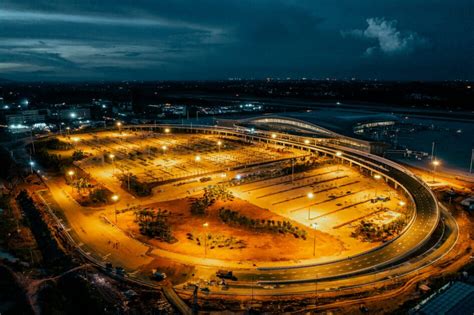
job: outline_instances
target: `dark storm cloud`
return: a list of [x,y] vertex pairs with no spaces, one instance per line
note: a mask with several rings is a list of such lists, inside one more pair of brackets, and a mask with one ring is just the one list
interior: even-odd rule
[[54,0],[3,0],[0,12],[0,77],[23,79],[210,79],[232,77],[261,78],[270,76],[283,77],[348,77],[392,79],[442,79],[473,78],[473,35],[471,17],[474,5],[471,0],[446,1],[396,0],[377,1],[281,0],[233,0],[219,1],[203,0],[135,1],[90,0],[76,1]]

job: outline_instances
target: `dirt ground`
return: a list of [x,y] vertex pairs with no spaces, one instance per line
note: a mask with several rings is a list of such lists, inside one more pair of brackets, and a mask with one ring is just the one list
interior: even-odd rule
[[[168,220],[172,227],[173,235],[178,241],[171,244],[148,238],[140,235],[133,211],[119,214],[119,226],[139,239],[161,249],[197,257],[205,257],[225,260],[256,261],[277,261],[307,259],[313,257],[313,235],[316,235],[316,256],[336,256],[345,250],[342,242],[328,234],[318,231],[313,231],[306,227],[293,221],[294,225],[307,231],[309,237],[305,240],[296,238],[289,234],[283,235],[270,232],[256,232],[249,229],[226,225],[218,218],[218,210],[222,207],[229,208],[253,219],[278,220],[289,220],[285,218],[240,199],[236,198],[231,202],[223,202],[219,201],[208,209],[208,215],[201,217],[191,215],[189,208],[190,201],[186,198],[153,204],[147,207],[166,209],[172,212]],[[202,240],[207,233],[214,238],[220,237],[224,238],[233,237],[244,242],[247,247],[240,249],[222,248],[207,246],[206,257],[203,240],[199,246],[197,241],[187,239],[187,233],[191,233],[194,237]],[[202,227],[207,222],[209,227]]]

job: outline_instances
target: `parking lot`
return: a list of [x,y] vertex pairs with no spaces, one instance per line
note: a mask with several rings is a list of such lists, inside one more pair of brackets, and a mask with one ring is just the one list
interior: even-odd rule
[[278,160],[283,160],[303,155],[305,153],[280,147],[254,143],[249,144],[237,139],[218,137],[214,135],[160,134],[146,132],[106,132],[91,134],[84,134],[66,137],[60,140],[72,143],[75,149],[90,153],[90,157],[75,163],[86,172],[98,180],[110,183],[120,175],[134,175],[142,183],[157,183],[223,172]]
[[290,175],[282,176],[232,187],[232,191],[239,197],[268,210],[324,232],[343,238],[346,244],[356,243],[349,237],[353,227],[362,220],[373,220],[383,224],[388,223],[405,213],[408,202],[404,195],[389,186],[382,180],[377,180],[367,175],[361,174],[355,168],[351,168],[346,165],[340,165],[330,162],[306,172]]

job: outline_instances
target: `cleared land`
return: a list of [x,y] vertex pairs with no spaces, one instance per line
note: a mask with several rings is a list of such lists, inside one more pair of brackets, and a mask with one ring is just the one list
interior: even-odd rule
[[[308,156],[308,152],[260,143],[247,143],[237,139],[212,135],[188,134],[164,134],[140,131],[110,131],[91,134],[67,135],[58,139],[71,145],[70,149],[48,151],[68,158],[76,151],[86,152],[86,157],[74,163],[76,167],[109,191],[120,196],[118,202],[93,209],[84,207],[78,209],[91,227],[98,224],[105,229],[117,229],[111,225],[104,225],[103,221],[114,223],[116,219],[122,235],[117,245],[114,239],[108,239],[102,252],[119,251],[127,244],[125,237],[131,237],[157,250],[156,255],[163,257],[164,252],[170,252],[169,259],[175,254],[188,263],[204,258],[233,262],[280,263],[287,261],[324,261],[343,258],[371,249],[382,243],[364,241],[351,235],[363,220],[382,226],[404,216],[408,211],[409,201],[402,193],[391,188],[381,180],[377,180],[352,168],[321,156]],[[145,208],[170,210],[168,221],[176,242],[169,243],[142,236],[136,222],[136,212]],[[294,235],[257,230],[223,222],[217,213],[222,206],[254,220],[286,221],[306,232],[305,239]],[[190,199],[200,197],[205,186],[217,184],[226,186],[236,197],[233,201],[217,203],[210,207],[206,216],[193,216],[189,209]],[[154,187],[151,196],[139,198],[130,194],[118,178],[130,174],[145,184]],[[74,194],[70,186],[64,186],[64,180],[56,180],[64,194]],[[316,237],[315,255],[313,256],[314,237]]]

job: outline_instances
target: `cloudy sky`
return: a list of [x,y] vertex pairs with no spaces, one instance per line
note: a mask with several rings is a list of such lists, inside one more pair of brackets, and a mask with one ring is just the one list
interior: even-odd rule
[[0,0],[0,78],[16,80],[120,80],[129,79],[148,80],[223,79],[231,77],[254,78],[279,77],[338,78],[427,80],[474,79],[474,0],[236,0],[133,0],[128,1],[112,0]]

